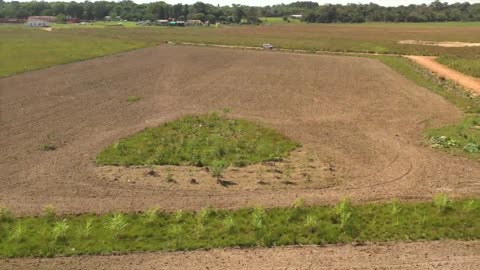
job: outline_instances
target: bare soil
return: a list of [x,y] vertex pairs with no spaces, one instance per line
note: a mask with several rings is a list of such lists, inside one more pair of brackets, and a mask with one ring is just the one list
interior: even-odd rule
[[461,270],[472,269],[477,269],[480,262],[480,241],[463,242],[459,241],[441,241],[439,242],[395,243],[378,245],[372,244],[361,246],[346,245],[318,247],[319,246],[263,248],[255,249],[216,249],[208,251],[133,254],[116,256],[88,256],[46,259],[22,259],[0,260],[0,270],[27,269],[63,269],[67,270],[94,269],[113,269],[117,270],[128,269],[416,269],[457,269]]
[[[167,210],[182,209],[196,209],[206,206],[230,208],[262,204],[268,207],[289,205],[298,197],[305,197],[308,203],[334,203],[346,195],[357,201],[388,200],[393,197],[418,200],[427,199],[440,192],[450,192],[454,197],[477,196],[480,192],[480,163],[461,157],[452,156],[430,148],[422,135],[423,129],[456,122],[464,115],[447,101],[405,79],[378,61],[364,58],[315,55],[163,45],[155,48],[144,49],[72,64],[58,66],[7,78],[0,79],[0,172],[0,203],[21,214],[39,213],[45,205],[53,204],[60,213],[103,212],[115,210],[134,211],[157,205]],[[189,113],[204,113],[226,107],[232,108],[232,116],[248,119],[276,129],[304,145],[303,152],[315,152],[314,168],[306,169],[292,159],[292,183],[281,183],[283,177],[278,174],[269,176],[270,185],[257,184],[257,172],[248,168],[227,172],[226,180],[236,182],[235,186],[221,187],[209,175],[197,176],[199,184],[190,184],[188,170],[174,176],[177,183],[164,184],[164,176],[140,178],[148,169],[129,168],[125,169],[97,168],[94,158],[101,149],[121,138]],[[42,151],[41,144],[53,144],[58,148],[53,151]],[[304,170],[312,174],[311,184],[302,177]],[[141,100],[134,103],[127,102],[128,96],[139,96]],[[282,169],[290,161],[277,165]]]
[[448,41],[444,42],[431,41],[413,40],[402,40],[398,42],[399,44],[414,45],[420,45],[435,46],[451,48],[473,47],[480,47],[480,43],[462,42],[455,41],[455,42]]
[[466,88],[472,91],[476,94],[480,96],[480,79],[466,75],[458,71],[452,69],[437,62],[436,57],[426,56],[417,56],[412,55],[408,56],[404,56],[410,59],[421,65],[431,71],[438,74],[438,76],[442,76],[446,78],[456,82]]

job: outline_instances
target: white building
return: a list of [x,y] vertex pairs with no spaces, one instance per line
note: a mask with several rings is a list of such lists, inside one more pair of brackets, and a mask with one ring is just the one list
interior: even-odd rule
[[50,26],[48,22],[42,20],[34,19],[29,19],[25,24],[25,26],[30,27],[48,27]]

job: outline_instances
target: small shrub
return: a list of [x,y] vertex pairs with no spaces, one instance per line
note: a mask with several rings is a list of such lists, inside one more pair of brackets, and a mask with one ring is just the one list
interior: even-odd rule
[[183,219],[185,214],[183,210],[178,210],[175,214],[175,219],[177,223],[181,223],[179,222],[183,221]]
[[62,240],[62,241],[66,240],[67,233],[70,227],[65,219],[59,222],[56,222],[53,228],[52,233],[53,237],[55,241]]
[[14,220],[14,216],[12,211],[7,208],[3,206],[0,206],[0,222],[12,222]]
[[23,241],[26,233],[26,229],[25,225],[21,223],[17,223],[15,226],[14,230],[11,236],[11,239],[18,241]]
[[224,227],[227,232],[232,233],[234,230],[236,225],[234,220],[232,216],[227,216],[223,222]]
[[44,207],[43,212],[43,216],[47,221],[51,221],[55,220],[56,216],[56,210],[54,206],[52,205],[48,205]]
[[457,141],[446,136],[434,136],[430,138],[431,147],[434,148],[445,148],[456,147],[458,146],[458,142]]
[[210,169],[212,176],[218,179],[222,177],[223,177],[223,173],[224,173],[226,169],[226,165],[225,162],[216,160],[217,161],[213,161],[212,166]]
[[197,216],[197,220],[199,224],[204,225],[205,225],[211,213],[211,209],[209,207],[205,207],[198,212]]
[[310,233],[313,233],[315,230],[317,224],[317,220],[314,216],[310,215],[309,214],[306,218],[305,222],[305,226]]
[[43,151],[53,151],[57,149],[57,146],[55,144],[51,143],[45,143],[40,145],[40,149]]
[[468,213],[474,211],[477,207],[474,200],[467,200],[464,204],[464,208],[463,206],[464,211]]
[[83,226],[81,224],[77,230],[79,238],[89,238],[91,235],[94,227],[93,226],[93,219],[91,218],[87,220]]
[[473,143],[470,143],[466,144],[463,148],[463,150],[469,153],[480,153],[480,145]]
[[126,99],[128,100],[126,101],[131,103],[139,101],[141,98],[136,96],[130,96]]
[[434,204],[441,212],[445,212],[451,208],[451,205],[452,203],[447,194],[442,194],[444,193],[436,195],[435,195],[433,199]]
[[295,209],[299,209],[305,207],[305,202],[306,202],[305,198],[301,197],[300,197],[296,199],[295,200],[292,205],[293,208]]
[[149,208],[143,215],[144,218],[147,223],[153,223],[157,218],[160,211],[160,209],[157,205],[156,207]]
[[120,233],[128,224],[125,217],[123,213],[119,213],[114,215],[110,218],[110,219],[106,224],[106,228],[110,230],[112,233],[112,249],[115,249],[115,241],[117,240]]

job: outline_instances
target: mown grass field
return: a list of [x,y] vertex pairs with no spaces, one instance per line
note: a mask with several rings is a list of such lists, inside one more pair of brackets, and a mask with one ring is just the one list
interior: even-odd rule
[[53,208],[46,208],[42,216],[16,218],[6,209],[0,210],[0,257],[24,257],[28,256],[47,257],[60,255],[103,254],[154,251],[188,250],[238,246],[242,247],[275,246],[302,244],[328,244],[358,242],[373,242],[452,239],[467,240],[480,239],[480,200],[465,200],[454,202],[444,195],[437,195],[432,202],[418,203],[402,203],[394,200],[390,202],[375,204],[353,205],[346,199],[335,206],[322,206],[306,207],[302,199],[296,200],[291,208],[264,209],[260,206],[235,210],[215,210],[207,207],[196,213],[179,211],[172,213],[163,212],[156,208],[150,209],[143,213],[94,215],[85,214],[74,216],[57,216]]
[[246,26],[198,27],[149,27],[137,26],[132,23],[123,23],[124,26],[109,26],[101,21],[92,25],[53,25],[55,31],[49,32],[38,29],[27,29],[20,25],[13,26],[7,25],[0,26],[0,34],[2,38],[0,56],[3,60],[0,64],[0,76],[6,76],[17,73],[109,54],[144,47],[152,46],[169,41],[178,43],[187,42],[247,46],[259,46],[263,43],[270,43],[279,48],[290,49],[384,53],[459,56],[454,67],[460,70],[476,70],[475,62],[468,60],[480,54],[480,47],[466,48],[447,48],[431,46],[397,44],[401,40],[416,40],[480,42],[480,23],[436,23],[414,24],[410,23],[390,24],[375,23],[357,24],[321,24],[283,23],[279,17],[272,21],[271,25]]

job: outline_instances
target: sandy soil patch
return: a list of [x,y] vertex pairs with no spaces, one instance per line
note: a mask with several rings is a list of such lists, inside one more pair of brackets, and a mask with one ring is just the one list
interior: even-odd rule
[[480,95],[480,79],[466,75],[441,64],[436,61],[436,57],[426,56],[417,56],[411,55],[409,56],[404,56],[410,59],[421,65],[431,71],[438,74],[439,76],[444,77],[451,80],[456,82],[467,89],[471,90],[474,94]]
[[459,42],[442,42],[432,41],[412,40],[402,40],[398,42],[399,44],[414,45],[425,45],[430,46],[449,47],[451,48],[456,47],[480,47],[480,43]]
[[[0,79],[0,148],[2,152],[0,159],[0,202],[20,213],[38,213],[46,204],[54,204],[61,213],[102,212],[115,210],[134,211],[157,205],[167,210],[182,209],[197,209],[207,206],[231,208],[261,204],[268,206],[288,206],[298,197],[305,197],[308,203],[334,203],[347,195],[358,201],[388,200],[393,197],[404,199],[425,199],[445,190],[456,196],[471,196],[480,194],[480,163],[442,153],[427,146],[421,132],[427,127],[454,123],[464,116],[460,111],[441,97],[408,81],[377,60],[363,58],[316,55],[164,45],[158,47],[128,52],[112,56],[60,66]],[[208,189],[192,188],[189,183],[173,185],[152,184],[153,179],[128,182],[129,174],[117,176],[122,181],[114,181],[99,174],[94,158],[101,149],[121,138],[190,113],[204,113],[231,107],[233,117],[244,118],[278,130],[318,154],[318,163],[313,181],[320,184],[315,188],[299,184],[287,188],[256,184],[254,173],[242,172],[234,180],[239,183],[238,187]],[[42,151],[39,146],[47,142],[53,143],[59,147],[54,151]],[[322,169],[326,163],[336,168],[334,174]],[[129,96],[142,97],[140,101],[133,103],[126,102]],[[198,176],[199,183],[205,183],[212,179]],[[322,185],[331,181],[335,186]]]
[[0,270],[25,269],[63,269],[67,270],[94,269],[113,269],[117,270],[128,269],[413,269],[456,269],[460,270],[469,269],[476,269],[480,261],[480,241],[463,242],[459,241],[440,241],[434,242],[402,243],[377,245],[373,244],[362,246],[345,245],[320,247],[315,246],[266,248],[254,249],[216,249],[209,251],[133,254],[117,256],[88,256],[46,259],[22,259],[0,260]]

